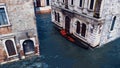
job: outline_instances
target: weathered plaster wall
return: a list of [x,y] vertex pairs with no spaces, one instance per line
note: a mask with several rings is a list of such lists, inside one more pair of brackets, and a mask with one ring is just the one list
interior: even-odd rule
[[[13,61],[17,59],[21,59],[24,58],[25,56],[24,51],[21,44],[20,43],[21,40],[25,41],[26,40],[31,39],[29,38],[34,38],[35,40],[34,39],[35,43],[34,41],[35,46],[34,44],[35,52],[34,51],[35,55],[39,55],[39,45],[37,32],[36,25],[35,16],[34,9],[33,0],[0,0],[0,4],[3,3],[5,4],[7,11],[8,16],[10,23],[11,24],[6,27],[0,27],[0,48],[1,54],[0,52],[0,57],[3,57],[1,58],[0,59],[0,64],[1,62],[5,62],[5,63],[10,61],[13,60]],[[17,48],[18,54],[17,56],[12,57],[8,57],[5,50],[4,40],[6,39],[10,40],[8,39],[12,39],[10,38],[14,39],[15,47]],[[20,57],[21,55],[21,58]]]
[[[102,18],[106,20],[105,21],[102,32],[101,39],[101,45],[107,43],[120,37],[120,30],[119,32],[120,28],[120,23],[119,25],[120,17],[120,1],[118,0],[103,0],[102,5],[103,7],[101,9],[101,13],[100,13]],[[110,29],[112,24],[113,18],[115,16],[116,16],[116,20],[115,23],[114,28],[111,32]]]

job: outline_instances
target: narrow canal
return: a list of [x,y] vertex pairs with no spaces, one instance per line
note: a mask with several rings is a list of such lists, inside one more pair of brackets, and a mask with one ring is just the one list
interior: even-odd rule
[[99,48],[92,50],[86,50],[70,42],[61,36],[58,31],[54,28],[52,22],[51,23],[51,18],[50,14],[40,14],[42,15],[37,15],[37,24],[38,32],[40,43],[40,50],[41,56],[39,57],[34,57],[30,59],[22,60],[18,62],[15,62],[7,64],[0,66],[2,68],[120,68],[120,39],[117,40],[111,43],[106,44],[104,47]]

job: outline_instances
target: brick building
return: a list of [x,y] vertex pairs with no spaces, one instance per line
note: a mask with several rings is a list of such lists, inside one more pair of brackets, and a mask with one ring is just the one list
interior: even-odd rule
[[72,35],[79,40],[81,40],[81,42],[83,42],[87,44],[91,47],[97,47],[102,46],[102,45],[114,40],[120,37],[120,23],[119,25],[120,19],[120,0],[53,0],[52,5],[52,22],[53,22],[57,25],[59,29],[65,29],[65,30],[67,33]]
[[17,60],[26,58],[27,57],[35,55],[39,55],[39,46],[37,34],[36,25],[34,10],[34,5],[33,0],[0,0],[0,64],[5,63]]
[[51,0],[33,0],[35,1],[36,11],[38,13],[50,13],[51,11],[51,5],[50,7],[51,3]]

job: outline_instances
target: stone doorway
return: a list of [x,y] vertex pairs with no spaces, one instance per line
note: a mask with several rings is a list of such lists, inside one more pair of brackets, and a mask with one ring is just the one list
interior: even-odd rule
[[34,53],[34,42],[31,40],[25,40],[22,45],[23,45],[24,54],[26,55],[29,54]]
[[70,33],[70,21],[71,21],[69,17],[67,15],[65,18],[65,31],[69,33]]

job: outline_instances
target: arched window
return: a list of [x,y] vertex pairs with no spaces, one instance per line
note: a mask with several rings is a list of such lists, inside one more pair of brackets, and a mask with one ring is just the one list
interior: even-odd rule
[[5,43],[6,48],[9,56],[16,55],[16,52],[13,41],[11,40],[6,40]]
[[115,23],[116,19],[116,15],[115,17],[114,15],[112,23],[110,30],[111,32],[113,30]]
[[86,31],[86,24],[83,23],[82,25],[82,29],[81,34],[84,38],[85,37]]
[[33,52],[34,50],[34,42],[31,40],[25,40],[22,45],[23,45],[23,49],[25,54],[30,53],[28,52]]
[[80,33],[80,23],[81,22],[77,21],[77,24],[76,31],[79,35]]

